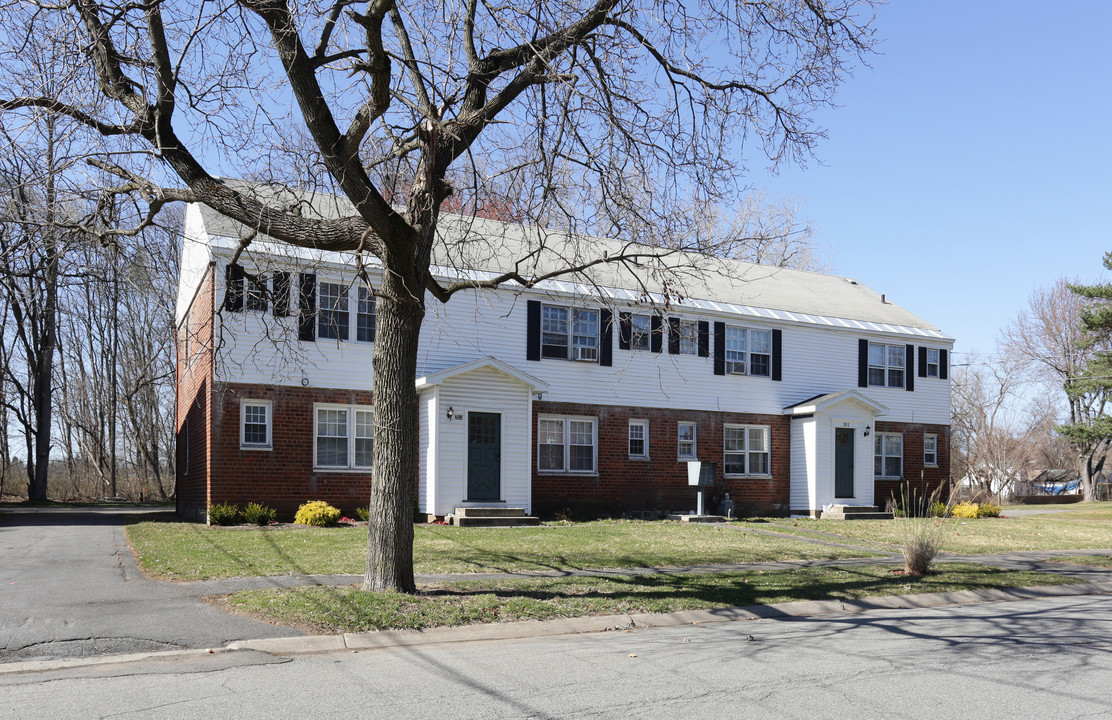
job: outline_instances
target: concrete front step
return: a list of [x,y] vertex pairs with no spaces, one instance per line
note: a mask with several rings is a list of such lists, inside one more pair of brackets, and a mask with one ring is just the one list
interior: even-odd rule
[[470,507],[455,507],[453,514],[456,517],[526,517],[526,512],[524,508],[515,507],[493,506],[472,506]]
[[539,518],[530,516],[516,516],[512,517],[498,516],[455,516],[451,517],[451,524],[462,527],[501,527],[534,526],[541,524]]
[[864,519],[893,519],[893,513],[879,512],[877,506],[835,504],[828,510],[821,515],[821,519],[841,519],[845,520]]

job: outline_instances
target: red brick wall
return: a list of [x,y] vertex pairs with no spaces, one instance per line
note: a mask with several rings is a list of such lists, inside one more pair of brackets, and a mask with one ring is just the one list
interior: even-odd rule
[[[546,516],[569,511],[575,519],[620,514],[625,511],[658,510],[692,511],[696,506],[696,490],[688,485],[686,461],[677,460],[677,428],[680,421],[697,422],[696,445],[698,459],[718,464],[717,486],[708,494],[728,491],[738,511],[765,512],[786,510],[789,498],[790,460],[790,426],[786,416],[702,411],[685,411],[547,402],[533,403],[533,438],[537,438],[537,417],[543,414],[591,416],[598,419],[598,476],[538,473],[536,469],[536,448],[532,448],[533,512]],[[769,425],[771,445],[771,478],[723,478],[723,424]],[[649,460],[628,458],[628,424],[631,419],[649,420]]]
[[[950,425],[939,425],[877,421],[876,432],[899,433],[903,434],[903,477],[906,481],[912,498],[929,498],[939,487],[940,499],[945,502],[949,496],[950,466]],[[877,480],[875,484],[875,504],[883,511],[899,486],[899,481]],[[937,434],[937,446],[938,467],[924,466],[923,444],[925,434]]]
[[[212,385],[213,363],[214,265],[210,263],[197,292],[175,337],[176,371],[176,439],[175,494],[178,513],[184,517],[204,520],[207,509],[208,486],[211,469],[208,440],[211,430],[211,415],[208,395]],[[186,462],[186,448],[188,442],[188,466]]]
[[[314,419],[313,403],[371,405],[370,392],[232,383],[221,383],[213,392],[212,453],[214,470],[211,481],[210,502],[236,503],[241,507],[250,502],[259,502],[277,509],[280,519],[291,520],[299,505],[311,500],[325,500],[353,518],[356,506],[367,506],[370,498],[371,472],[325,472],[313,470]],[[270,450],[240,449],[240,401],[245,398],[270,400],[272,404],[272,446]]]

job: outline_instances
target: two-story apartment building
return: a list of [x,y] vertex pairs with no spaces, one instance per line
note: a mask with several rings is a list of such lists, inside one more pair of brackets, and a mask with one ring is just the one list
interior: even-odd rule
[[[627,265],[537,286],[462,292],[445,305],[430,299],[420,339],[419,372],[413,383],[420,402],[418,502],[420,513],[443,518],[459,507],[502,504],[545,516],[567,510],[578,517],[646,510],[691,510],[695,499],[687,478],[688,460],[716,462],[718,484],[742,510],[819,514],[834,503],[883,506],[902,477],[916,488],[933,488],[949,479],[950,394],[947,359],[953,341],[933,326],[851,278],[716,260],[669,283]],[[349,512],[369,498],[374,429],[371,360],[375,336],[375,264],[358,267],[349,254],[306,251],[256,238],[231,265],[246,230],[202,205],[187,209],[178,304],[178,512],[202,519],[212,502],[265,502],[288,516],[305,500],[324,499]],[[538,229],[480,219],[441,223],[450,237],[437,271],[447,278],[497,271],[537,242],[566,254],[570,239]]]

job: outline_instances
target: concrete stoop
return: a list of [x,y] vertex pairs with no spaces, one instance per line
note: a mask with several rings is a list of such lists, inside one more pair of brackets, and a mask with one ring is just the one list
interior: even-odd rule
[[493,507],[457,507],[448,519],[451,525],[463,527],[501,527],[534,526],[541,524],[539,518],[532,516],[527,516],[523,508],[511,508],[500,506]]
[[836,504],[821,514],[821,519],[859,520],[864,519],[889,520],[894,518],[893,513],[880,512],[876,506]]

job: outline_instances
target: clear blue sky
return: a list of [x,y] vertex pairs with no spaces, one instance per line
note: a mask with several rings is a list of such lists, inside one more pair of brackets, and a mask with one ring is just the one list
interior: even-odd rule
[[1024,307],[1030,292],[1064,275],[1090,281],[1108,279],[1100,261],[1112,247],[1112,59],[1109,49],[1112,0],[1046,2],[1008,1],[896,0],[878,11],[879,53],[841,87],[837,107],[818,116],[830,137],[816,151],[823,165],[782,169],[776,177],[754,172],[750,182],[777,195],[795,195],[804,201],[803,213],[815,223],[817,243],[832,250],[835,273],[854,277],[957,338],[956,351],[994,351],[996,334]]

